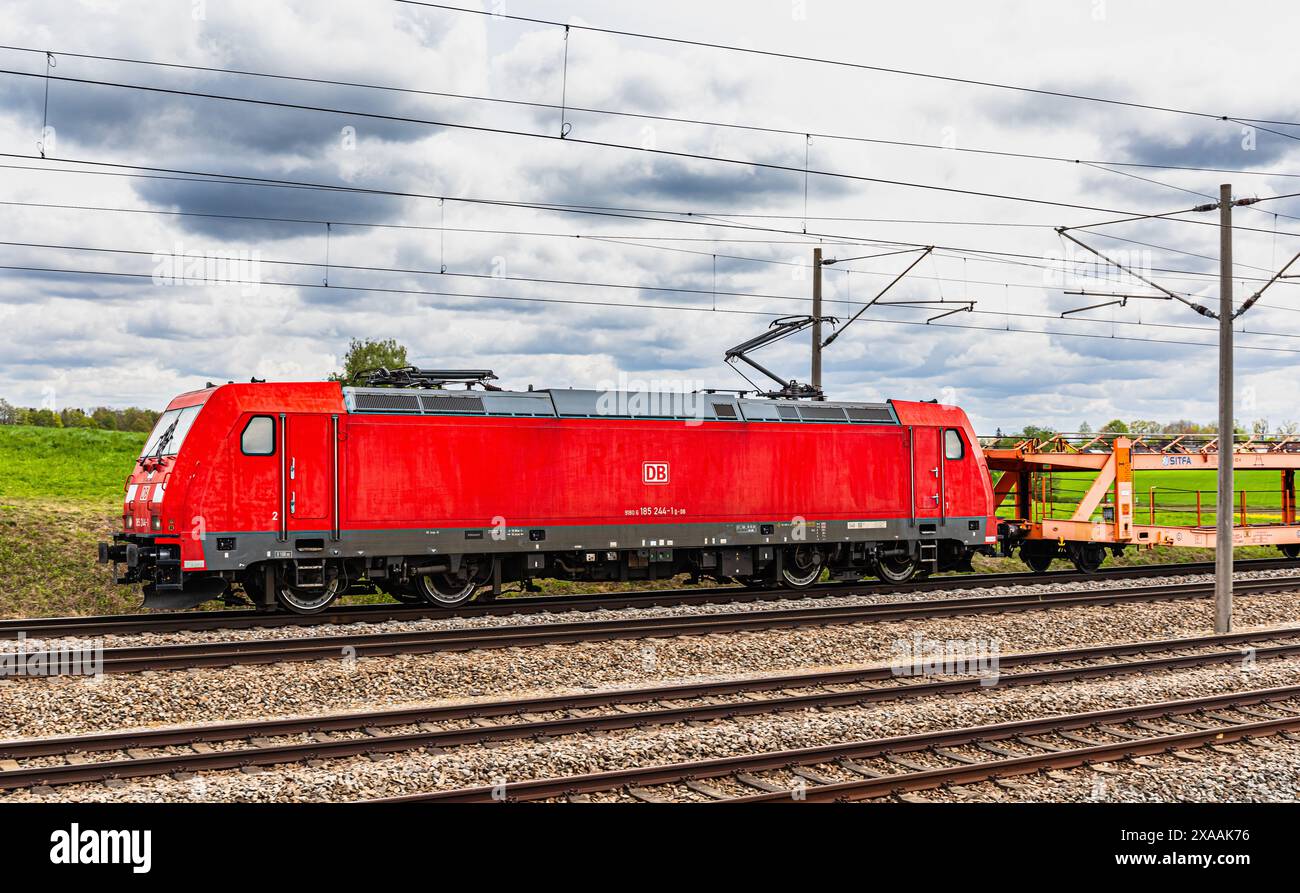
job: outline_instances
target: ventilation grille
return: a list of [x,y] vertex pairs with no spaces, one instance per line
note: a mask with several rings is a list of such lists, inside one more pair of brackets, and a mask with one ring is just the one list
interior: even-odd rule
[[845,421],[844,409],[837,407],[811,406],[803,406],[798,409],[803,420],[816,421]]
[[472,397],[458,397],[439,395],[421,395],[419,399],[425,412],[436,413],[484,413],[484,407],[482,399],[476,396]]
[[358,393],[355,396],[355,404],[357,411],[408,412],[420,413],[421,409],[418,396],[410,394]]
[[778,405],[778,412],[781,419],[788,420],[799,420],[798,407],[787,405]]
[[854,407],[845,409],[850,421],[861,422],[893,423],[893,417],[889,409],[885,407]]
[[717,418],[722,419],[736,419],[737,415],[735,407],[731,404],[725,403],[713,403],[712,408]]

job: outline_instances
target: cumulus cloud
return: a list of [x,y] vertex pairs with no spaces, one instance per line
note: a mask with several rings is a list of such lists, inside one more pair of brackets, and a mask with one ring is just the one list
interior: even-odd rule
[[[174,393],[228,378],[322,379],[353,337],[400,338],[420,364],[495,368],[507,386],[587,386],[625,374],[739,387],[745,383],[721,363],[722,352],[784,315],[809,312],[811,247],[852,258],[896,242],[938,246],[889,296],[891,300],[976,300],[976,312],[923,324],[937,309],[876,306],[826,353],[826,380],[833,397],[875,399],[957,396],[984,430],[1121,418],[1211,417],[1215,358],[1204,320],[1179,305],[1135,301],[1064,322],[1060,312],[1087,303],[1043,270],[1068,249],[1051,227],[1098,222],[1106,213],[891,185],[903,181],[1116,210],[1173,211],[1215,191],[1223,174],[1124,168],[1155,183],[1088,166],[950,151],[983,148],[1093,160],[1288,171],[1296,141],[1233,124],[572,30],[566,53],[562,29],[393,4],[325,4],[293,0],[112,4],[55,0],[15,0],[0,10],[6,43],[55,51],[58,75],[343,110],[290,109],[56,81],[34,78],[0,74],[0,192],[0,241],[71,247],[0,246],[0,397],[34,404],[53,390],[64,405],[162,405]],[[1049,11],[1020,2],[864,11],[849,2],[609,5],[555,0],[508,12],[1141,101],[1292,121],[1298,114],[1283,67],[1290,51],[1281,28],[1254,31],[1251,48],[1218,70],[1188,49],[1189,27],[1229,15],[1209,1],[1169,14],[1128,4]],[[1293,415],[1284,381],[1294,355],[1246,347],[1299,348],[1289,286],[1279,286],[1248,318],[1238,362],[1245,412],[1281,420]],[[1215,299],[1214,227],[1142,220],[1103,231],[1150,247],[1085,235],[1101,249],[1133,248],[1169,288]],[[1237,247],[1240,298],[1294,253],[1293,220],[1243,208]],[[837,264],[825,275],[826,311],[846,320],[912,260],[898,256]],[[154,282],[161,259],[193,253],[255,256],[257,285]],[[328,84],[81,59],[74,52],[312,78]],[[772,346],[762,360],[787,377],[807,376],[807,337]],[[212,182],[187,170],[349,187],[354,191]],[[795,172],[597,146],[591,142],[767,162]],[[1288,178],[1240,175],[1239,194],[1294,192]],[[44,75],[44,54],[5,51],[0,69]],[[764,126],[764,131],[657,120],[656,116]],[[54,129],[45,161],[36,156],[43,114]],[[935,145],[934,149],[830,138],[822,133]],[[171,173],[82,163],[88,161],[167,168]],[[804,166],[870,180],[801,174]],[[1295,212],[1295,201],[1258,207]]]

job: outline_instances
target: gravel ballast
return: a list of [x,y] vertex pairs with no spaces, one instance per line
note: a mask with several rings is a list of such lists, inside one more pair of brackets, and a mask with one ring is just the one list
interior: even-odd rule
[[[955,599],[1042,595],[1115,589],[1117,581],[1101,578],[1085,582],[995,586],[967,589],[957,588],[895,594],[886,593],[783,599],[622,608],[587,608],[583,610],[382,621],[374,623],[295,625],[111,635],[90,639],[106,647],[141,647],[210,642],[301,639],[332,636],[487,628],[499,626],[541,626],[558,623],[753,613],[763,611],[865,606]],[[1167,585],[1213,583],[1213,576],[1204,574],[1142,578],[1131,582],[1134,589]],[[88,637],[43,637],[34,634],[25,638],[22,646],[29,652],[41,648],[75,647],[88,641]],[[1275,569],[1237,573],[1236,580],[1293,579],[1300,590],[1300,577],[1294,569]],[[18,649],[18,639],[0,639],[0,651]]]
[[1213,747],[1203,747],[1188,752],[1195,761],[1164,754],[1142,758],[1142,762],[1124,761],[1102,764],[1096,769],[1089,767],[1016,777],[1008,786],[989,782],[921,793],[921,797],[936,802],[1293,802],[1300,800],[1300,741],[1275,736]]
[[[932,619],[515,648],[111,675],[95,678],[23,678],[0,681],[0,737],[29,737],[159,725],[301,715],[457,701],[473,698],[549,694],[597,687],[630,686],[887,663],[916,637],[940,641],[997,640],[1001,652],[1049,650],[1087,644],[1205,635],[1212,627],[1212,605],[1203,599]],[[1239,629],[1286,626],[1300,618],[1300,592],[1238,597],[1235,621]]]
[[519,780],[818,745],[1100,709],[1296,683],[1300,678],[1300,657],[1262,662],[1246,673],[1237,664],[1050,685],[990,688],[968,694],[881,703],[877,705],[736,718],[711,722],[592,734],[567,735],[546,741],[505,742],[495,746],[469,745],[435,753],[420,751],[373,760],[365,757],[267,768],[253,773],[212,771],[186,780],[158,778],[107,784],[60,787],[47,792],[18,791],[8,795],[12,800],[109,800],[138,801],[233,800],[272,801],[350,800],[437,789],[494,784]]

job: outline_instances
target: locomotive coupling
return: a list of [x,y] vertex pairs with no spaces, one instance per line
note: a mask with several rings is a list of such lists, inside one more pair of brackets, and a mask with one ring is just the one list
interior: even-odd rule
[[114,535],[112,544],[102,542],[98,544],[98,559],[103,564],[125,565],[125,573],[117,577],[117,582],[122,584],[141,583],[151,586],[160,586],[166,589],[180,588],[182,584],[179,553],[180,545],[173,543],[160,543],[158,537],[152,535],[119,533]]
[[111,545],[101,541],[98,545],[98,563],[102,564],[115,563],[122,563],[130,567],[136,567],[139,563],[139,547],[136,543],[125,542],[118,542]]
[[997,532],[1000,552],[1003,557],[1012,557],[1014,546],[1027,538],[1030,532],[1030,527],[1020,522],[1012,521],[999,521]]

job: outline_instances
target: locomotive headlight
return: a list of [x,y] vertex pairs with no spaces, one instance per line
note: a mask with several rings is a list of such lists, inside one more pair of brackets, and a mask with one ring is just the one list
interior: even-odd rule
[[159,531],[162,529],[162,518],[158,515],[153,515],[151,521],[152,530]]

